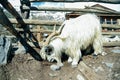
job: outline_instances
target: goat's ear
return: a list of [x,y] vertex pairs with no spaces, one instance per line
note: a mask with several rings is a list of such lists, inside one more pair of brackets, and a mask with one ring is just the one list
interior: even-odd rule
[[53,48],[54,50],[53,46],[49,45],[45,47],[45,52],[47,55],[51,55],[53,52]]
[[68,36],[66,35],[62,36],[56,36],[56,38],[58,38],[62,40],[62,41],[66,40]]
[[65,37],[61,37],[59,38],[63,41],[67,39]]

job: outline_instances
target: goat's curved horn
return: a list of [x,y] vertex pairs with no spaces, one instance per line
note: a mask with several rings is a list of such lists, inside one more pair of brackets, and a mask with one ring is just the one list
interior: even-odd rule
[[58,31],[56,32],[57,31],[52,31],[54,32],[50,34],[46,40],[44,44],[44,45],[48,45],[52,37],[59,35],[60,35],[65,24],[65,21],[60,27]]
[[51,40],[53,40],[57,38],[61,39],[63,41],[67,38],[65,37],[56,36]]

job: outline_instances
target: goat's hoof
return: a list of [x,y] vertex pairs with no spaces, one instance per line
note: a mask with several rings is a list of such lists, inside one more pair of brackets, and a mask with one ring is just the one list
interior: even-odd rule
[[50,66],[50,69],[54,71],[60,70],[62,68],[60,66],[56,65],[54,65],[54,64]]
[[69,57],[68,59],[68,63],[72,63],[73,59],[72,61],[72,58]]
[[63,63],[59,63],[61,64],[58,64],[56,65],[61,67],[64,66]]
[[72,68],[76,68],[78,64],[76,63],[72,63]]
[[106,52],[102,52],[101,55],[104,56],[108,54]]
[[93,58],[93,59],[97,59],[99,57],[95,54],[92,54]]
[[76,65],[72,65],[72,68],[76,68],[78,66]]

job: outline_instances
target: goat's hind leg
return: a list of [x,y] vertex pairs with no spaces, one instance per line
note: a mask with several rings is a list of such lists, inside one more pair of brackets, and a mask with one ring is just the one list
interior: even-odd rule
[[101,39],[103,38],[97,37],[94,39],[93,45],[94,51],[93,55],[97,56],[98,54],[102,54],[103,47],[102,40]]
[[73,60],[70,56],[68,59],[68,63],[72,63]]

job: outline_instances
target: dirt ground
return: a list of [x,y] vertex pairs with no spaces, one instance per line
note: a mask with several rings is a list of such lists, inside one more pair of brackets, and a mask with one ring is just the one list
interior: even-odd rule
[[[3,75],[0,79],[1,80],[83,80],[78,78],[81,74],[80,70],[77,68],[72,68],[70,64],[67,63],[67,61],[64,61],[64,65],[61,69],[57,71],[53,71],[50,69],[50,65],[55,63],[51,63],[46,61],[42,61],[40,62],[35,60],[28,54],[18,54],[13,57],[11,62],[8,64],[4,66],[1,66],[0,71],[1,73],[2,71]],[[97,58],[93,58],[93,56],[91,55],[87,55],[82,58],[84,63],[92,69],[93,69],[94,72],[100,76],[101,76],[102,80],[120,80],[120,47],[113,47],[109,48],[104,48],[104,51],[108,53],[106,56],[97,55],[99,56]]]

